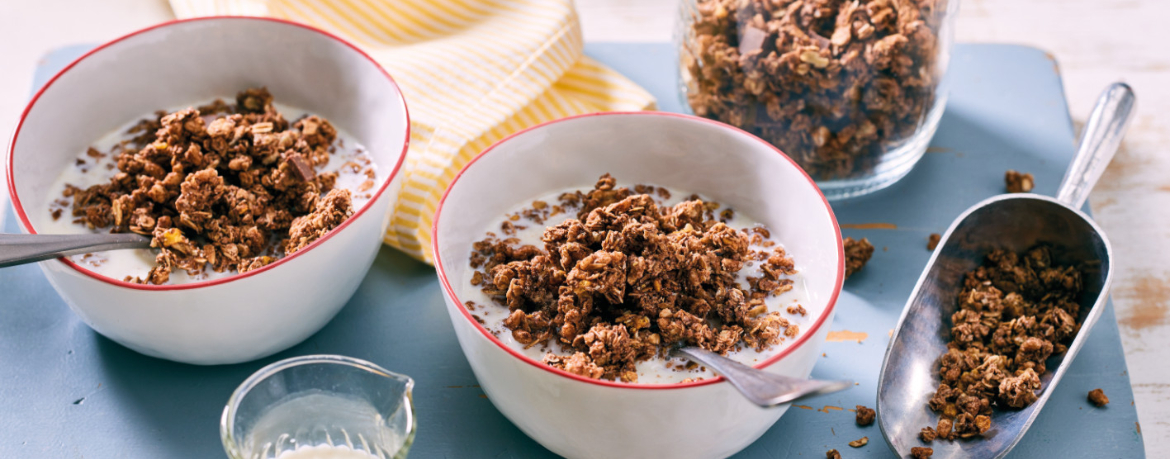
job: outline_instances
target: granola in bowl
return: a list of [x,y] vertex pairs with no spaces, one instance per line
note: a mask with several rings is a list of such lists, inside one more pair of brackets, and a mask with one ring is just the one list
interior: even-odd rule
[[690,382],[715,375],[690,361],[666,357],[671,346],[698,346],[749,364],[766,359],[813,322],[817,312],[810,312],[801,301],[808,298],[795,262],[764,228],[732,209],[695,195],[653,185],[618,186],[616,180],[606,173],[591,190],[572,190],[550,194],[503,217],[472,249],[465,307],[497,338],[545,364],[583,377],[635,383]]
[[44,223],[50,233],[131,232],[152,237],[152,249],[87,254],[70,257],[74,262],[100,274],[129,282],[157,284],[190,282],[247,272],[303,249],[347,219],[373,196],[371,190],[379,177],[377,169],[361,144],[323,118],[277,104],[265,88],[252,88],[239,93],[232,104],[218,99],[204,105],[160,112],[110,133],[85,150],[57,179]]

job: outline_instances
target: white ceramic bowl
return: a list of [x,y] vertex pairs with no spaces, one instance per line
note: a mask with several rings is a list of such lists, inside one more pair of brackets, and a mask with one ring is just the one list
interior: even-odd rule
[[500,141],[468,165],[449,187],[435,218],[433,247],[448,309],[461,346],[486,394],[500,411],[527,434],[557,454],[573,458],[712,458],[729,456],[755,441],[788,409],[787,405],[765,410],[750,403],[721,378],[673,385],[627,384],[586,379],[542,364],[504,345],[472,318],[458,296],[468,278],[470,247],[491,224],[516,205],[545,194],[572,187],[589,188],[602,173],[610,172],[621,182],[669,186],[707,196],[765,224],[792,255],[806,278],[811,302],[823,302],[825,312],[779,353],[756,366],[767,371],[802,378],[809,376],[825,339],[843,279],[843,255],[839,229],[830,207],[810,178],[790,159],[762,140],[725,124],[694,117],[664,113],[642,112],[586,115],[543,124]]
[[230,98],[243,89],[264,85],[275,95],[277,101],[321,115],[357,138],[367,149],[385,178],[375,186],[376,196],[339,227],[301,251],[255,271],[216,280],[174,285],[137,285],[106,277],[61,258],[40,263],[44,273],[73,310],[93,329],[111,339],[144,354],[193,364],[220,364],[242,362],[270,355],[300,342],[324,326],[355,292],[381,245],[390,205],[400,188],[398,173],[409,137],[408,115],[401,93],[389,75],[359,49],[328,33],[293,23],[260,18],[222,17],[171,22],[139,31],[106,44],[78,59],[55,76],[29,103],[14,134],[8,155],[9,187],[18,218],[25,232],[36,233],[47,217],[50,185],[85,147],[109,131],[159,109],[222,97]]

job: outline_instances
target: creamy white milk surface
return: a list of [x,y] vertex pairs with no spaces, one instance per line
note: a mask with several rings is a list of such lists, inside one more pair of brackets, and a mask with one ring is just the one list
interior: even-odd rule
[[[140,121],[136,119],[113,130],[90,145],[107,156],[100,158],[89,157],[85,151],[79,152],[76,163],[63,170],[53,185],[47,201],[38,208],[30,209],[29,213],[38,232],[44,234],[73,234],[106,233],[109,229],[90,229],[83,223],[73,223],[71,212],[71,198],[62,198],[67,184],[83,189],[107,182],[117,173],[116,162],[117,152],[110,154],[117,144],[133,136],[127,136],[125,132]],[[316,172],[339,172],[335,187],[351,190],[354,211],[367,204],[386,173],[378,170],[363,146],[353,137],[334,124],[338,131],[329,163]],[[148,273],[155,265],[156,251],[151,249],[131,249],[76,255],[69,257],[75,263],[99,274],[119,280],[128,276],[146,278]],[[215,272],[209,268],[194,276],[181,269],[172,270],[168,284],[179,284],[228,277],[239,273],[235,271]],[[309,115],[307,111],[273,102],[274,107],[291,123]],[[173,107],[167,112],[203,105],[212,101],[206,101]],[[365,170],[374,170],[373,188],[367,188],[366,180],[372,180],[365,174]],[[62,207],[65,203],[60,218],[54,219],[51,212]],[[204,116],[205,121],[210,122],[215,116]]]
[[291,451],[286,451],[275,457],[278,459],[381,459],[379,457],[361,450],[356,450],[343,446],[318,445],[318,446],[301,447]]
[[[818,318],[824,313],[825,305],[823,300],[810,298],[804,278],[800,271],[801,259],[793,257],[798,274],[782,277],[793,280],[793,289],[776,296],[770,295],[764,300],[769,312],[776,311],[784,318],[800,327],[796,337],[790,338],[761,352],[745,347],[738,351],[728,352],[727,357],[748,365],[754,365],[779,353],[809,331]],[[484,326],[502,342],[539,362],[549,352],[561,355],[569,355],[561,345],[551,340],[548,346],[537,345],[527,348],[512,337],[511,332],[503,323],[510,313],[506,306],[497,303],[470,282],[475,270],[469,268],[460,283],[460,300],[473,301],[477,306],[472,313],[484,321]],[[677,383],[689,378],[714,378],[716,374],[704,368],[684,369],[685,359],[665,358],[655,358],[636,363],[638,377],[637,384],[658,384]],[[544,248],[541,237],[546,227],[551,227],[577,215],[572,211],[548,218],[542,225],[523,219],[514,222],[518,230],[515,235],[501,235],[500,226],[508,217],[503,216],[482,232],[492,232],[503,238],[516,237],[523,243]],[[761,225],[741,212],[736,212],[726,225],[739,231]],[[757,261],[745,265],[739,273],[739,282],[744,291],[748,288],[747,277],[758,277],[763,274]],[[654,198],[662,206],[672,206],[687,199],[694,193],[668,188],[670,199]],[[558,203],[558,197],[565,192],[572,192],[581,188],[573,188],[535,198],[550,204]],[[801,304],[806,310],[805,315],[787,313],[787,307]],[[772,251],[777,246],[783,247],[782,241],[774,241],[773,247],[750,246],[754,250]],[[508,214],[513,214],[532,207],[531,202],[526,202],[512,209]],[[618,184],[632,188],[633,184]]]

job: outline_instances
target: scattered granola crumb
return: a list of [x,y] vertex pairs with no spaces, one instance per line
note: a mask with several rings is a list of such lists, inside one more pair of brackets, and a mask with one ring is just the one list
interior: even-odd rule
[[912,458],[917,459],[923,459],[932,457],[933,453],[933,449],[929,447],[911,447],[911,454]]
[[931,443],[937,436],[937,434],[933,428],[928,426],[923,428],[920,432],[919,437],[924,443]]
[[867,238],[863,238],[860,240],[855,240],[848,236],[844,241],[844,248],[846,259],[846,268],[845,277],[847,278],[861,270],[870,259],[875,249],[873,245],[869,242]]
[[932,251],[936,249],[941,239],[941,235],[937,233],[933,233],[928,236],[927,249],[928,251]]
[[1005,174],[1005,181],[1006,191],[1009,193],[1026,193],[1032,191],[1034,184],[1034,179],[1032,173],[1021,173],[1014,170],[1008,170]]
[[826,456],[827,459],[842,459],[842,457],[840,453],[835,449],[831,449],[827,451]]
[[848,445],[855,448],[859,448],[866,445],[868,442],[868,437],[863,437],[859,439],[849,442]]
[[1102,389],[1098,388],[1089,392],[1087,397],[1090,402],[1097,407],[1103,407],[1109,403],[1109,399],[1103,391]]
[[856,423],[860,426],[868,426],[873,424],[876,414],[875,410],[861,405],[856,405]]

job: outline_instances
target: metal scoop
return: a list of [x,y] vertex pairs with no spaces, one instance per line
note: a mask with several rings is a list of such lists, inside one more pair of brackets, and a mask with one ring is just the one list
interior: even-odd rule
[[1020,252],[1040,243],[1051,245],[1062,256],[1054,261],[1064,264],[1083,262],[1095,264],[1096,269],[1085,273],[1079,320],[1083,325],[1066,352],[1049,358],[1038,400],[1022,410],[997,409],[992,417],[992,429],[972,440],[933,441],[934,458],[1000,458],[1007,454],[1024,435],[1075,357],[1104,308],[1113,271],[1110,243],[1098,226],[1079,209],[1118,148],[1134,104],[1134,96],[1127,84],[1115,83],[1104,91],[1086,124],[1076,153],[1055,198],[1031,194],[1008,194],[990,198],[968,209],[954,222],[942,238],[907,303],[888,348],[879,378],[877,408],[881,430],[891,448],[901,457],[908,457],[913,446],[926,446],[917,437],[921,428],[936,425],[939,417],[926,406],[940,382],[937,365],[949,338],[950,318],[956,309],[964,274],[981,265],[987,252],[999,248]]

